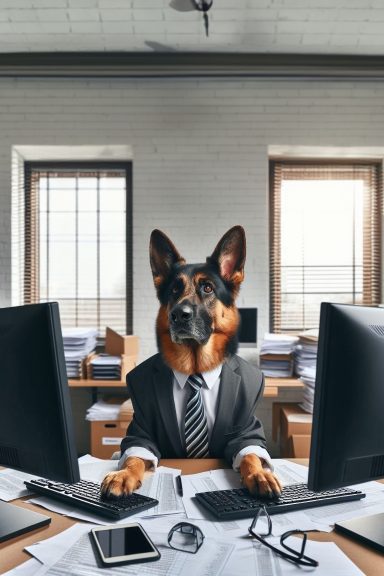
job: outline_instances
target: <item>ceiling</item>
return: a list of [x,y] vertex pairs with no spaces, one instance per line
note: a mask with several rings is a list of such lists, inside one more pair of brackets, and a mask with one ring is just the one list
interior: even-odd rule
[[267,53],[384,55],[384,0],[214,0],[209,15],[210,36],[206,37],[201,13],[194,11],[176,11],[169,3],[188,6],[188,0],[0,0],[0,53],[41,52],[108,52],[113,51],[136,52],[232,52]]

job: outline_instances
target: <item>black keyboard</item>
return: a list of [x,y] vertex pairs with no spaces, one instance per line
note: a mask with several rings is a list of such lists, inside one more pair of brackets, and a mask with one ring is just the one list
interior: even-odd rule
[[284,487],[279,498],[271,499],[254,497],[245,489],[220,490],[216,491],[196,493],[196,499],[216,517],[222,520],[238,519],[250,517],[254,517],[259,507],[263,504],[270,515],[314,507],[339,503],[354,500],[358,500],[366,496],[363,492],[347,488],[343,488],[320,492],[313,492],[308,489],[306,484],[295,484]]
[[100,484],[89,481],[81,480],[77,483],[69,484],[54,482],[44,479],[37,479],[24,482],[27,488],[42,495],[56,499],[79,508],[83,508],[93,513],[117,520],[145,510],[158,505],[158,500],[135,493],[127,496],[107,498],[100,496]]

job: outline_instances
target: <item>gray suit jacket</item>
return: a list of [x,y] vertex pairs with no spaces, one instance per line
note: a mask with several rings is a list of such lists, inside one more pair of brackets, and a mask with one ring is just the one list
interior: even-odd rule
[[[150,450],[159,458],[185,458],[186,454],[179,430],[173,396],[173,372],[163,361],[160,354],[156,354],[139,365],[127,375],[127,384],[134,408],[134,417],[128,428],[126,437],[122,440],[121,447],[122,454],[127,448],[139,446]],[[224,458],[231,464],[234,456],[243,448],[250,445],[266,446],[262,424],[254,415],[256,406],[262,395],[264,380],[262,373],[258,369],[234,354],[224,362],[221,375],[217,414],[209,445],[209,457]]]

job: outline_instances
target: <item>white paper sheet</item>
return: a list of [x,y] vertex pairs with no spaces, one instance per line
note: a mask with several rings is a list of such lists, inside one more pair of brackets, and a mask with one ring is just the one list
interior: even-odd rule
[[[188,554],[171,549],[167,544],[166,533],[154,533],[149,534],[162,555],[159,561],[108,568],[108,574],[116,575],[165,576],[196,576],[197,568],[199,576],[219,576],[235,546],[227,541],[212,541],[206,540],[196,555]],[[96,575],[105,576],[105,568],[100,568],[96,560],[89,534],[90,527],[86,526],[82,535],[76,533],[77,541],[73,544],[73,534],[67,534],[71,542],[68,546],[63,544],[61,556],[57,558],[55,562],[49,566],[45,566],[38,572],[38,576],[68,576],[92,576]]]
[[382,512],[384,512],[384,499],[382,493],[367,493],[366,497],[360,500],[337,504],[330,506],[323,506],[306,510],[304,512],[311,520],[320,524],[326,524],[332,527],[336,521],[337,522],[354,518],[368,516]]
[[28,552],[42,564],[49,566],[55,563],[62,556],[65,551],[76,543],[84,534],[89,532],[91,528],[89,524],[82,524],[78,523],[73,525],[68,529],[50,538],[33,544],[24,549]]
[[0,500],[8,501],[31,494],[30,490],[27,490],[24,484],[24,480],[36,479],[38,477],[33,475],[25,473],[8,468],[6,469],[0,470]]
[[100,460],[99,462],[91,461],[79,461],[80,475],[81,479],[99,483],[101,483],[104,478],[108,472],[117,471],[118,469],[118,461],[114,460]]
[[[267,576],[296,575],[308,573],[314,573],[319,576],[361,576],[362,572],[349,560],[335,544],[307,541],[306,554],[319,561],[319,566],[314,569],[298,567],[283,559],[250,538],[224,539],[206,536],[202,547],[196,556],[171,550],[166,543],[166,535],[172,524],[169,516],[155,519],[145,519],[141,523],[159,549],[163,557],[157,562],[110,568],[107,573],[114,575],[167,576],[228,576]],[[98,567],[89,537],[90,525],[77,524],[59,535],[26,548],[29,552],[42,560],[45,564],[39,571],[36,576],[64,576],[68,574],[79,576],[105,575],[105,569]],[[301,540],[292,537],[290,545],[300,547]],[[279,538],[269,538],[271,543],[279,547]],[[27,573],[13,576],[31,576]]]
[[274,471],[279,478],[283,485],[286,485],[300,483],[306,483],[308,479],[308,467],[286,460],[282,459],[273,459],[272,462],[274,467]]
[[[306,555],[319,561],[319,566],[315,568],[303,568],[281,558],[261,544],[245,540],[237,545],[220,576],[279,576],[283,574],[289,576],[308,574],[313,574],[317,576],[365,576],[334,543],[326,543],[307,540]],[[269,539],[272,544],[279,546],[279,539]],[[298,541],[300,547],[301,540],[293,539]]]
[[[41,569],[42,565],[37,559],[33,558],[6,572],[2,573],[3,576],[34,576]],[[1,571],[1,564],[0,569]]]
[[185,513],[182,497],[177,494],[175,486],[174,478],[180,474],[181,470],[163,467],[158,467],[155,473],[150,475],[145,479],[141,488],[135,492],[159,500],[158,505],[140,514],[142,517],[159,515]]

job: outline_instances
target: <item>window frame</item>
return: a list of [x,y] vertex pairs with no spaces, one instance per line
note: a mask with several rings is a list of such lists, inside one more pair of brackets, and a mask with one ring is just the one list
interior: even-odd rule
[[[271,332],[280,332],[284,329],[281,325],[282,310],[281,279],[281,208],[280,200],[281,182],[276,175],[278,171],[286,166],[318,169],[324,166],[324,173],[329,169],[340,167],[357,168],[370,166],[373,170],[376,185],[371,190],[369,210],[364,209],[363,220],[363,231],[369,218],[370,250],[367,255],[365,245],[363,249],[363,305],[377,306],[381,301],[382,283],[382,226],[381,219],[383,203],[383,166],[382,161],[377,159],[341,158],[336,159],[330,158],[315,159],[307,158],[271,158],[269,160],[269,266],[270,270],[269,297],[269,319]],[[373,271],[373,279],[367,277]],[[369,273],[365,271],[369,267]]]
[[[132,198],[132,161],[24,161],[24,193],[25,203],[24,226],[24,246],[25,250],[24,265],[24,292],[23,297],[25,305],[38,301],[39,269],[39,261],[37,245],[38,239],[38,215],[36,209],[36,198],[33,198],[32,183],[32,174],[34,170],[58,172],[61,170],[86,171],[120,170],[125,172],[126,194],[126,263],[126,292],[125,296],[126,302],[126,316],[125,320],[126,334],[132,334],[133,330],[133,218],[132,209],[133,205]],[[28,283],[29,278],[29,291],[25,287]]]

